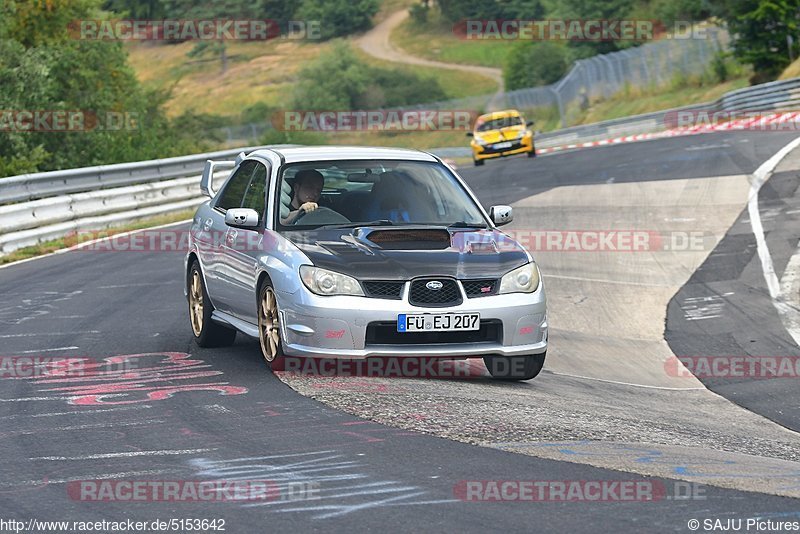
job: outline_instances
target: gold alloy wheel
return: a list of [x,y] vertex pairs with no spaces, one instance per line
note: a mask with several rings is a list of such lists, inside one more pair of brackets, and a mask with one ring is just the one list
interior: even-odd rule
[[204,308],[202,282],[200,272],[195,269],[192,273],[192,277],[189,297],[190,315],[191,324],[193,332],[196,337],[200,337],[203,327],[203,316]]
[[271,287],[267,287],[262,294],[259,317],[259,337],[263,356],[268,362],[272,362],[278,354],[280,340],[278,307],[274,291]]

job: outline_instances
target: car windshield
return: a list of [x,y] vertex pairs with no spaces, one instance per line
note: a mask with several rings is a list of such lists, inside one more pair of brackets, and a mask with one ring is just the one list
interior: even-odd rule
[[380,161],[370,160],[297,163],[285,166],[281,174],[277,227],[284,230],[317,228],[325,226],[392,225],[436,225],[466,227],[487,227],[487,222],[477,205],[447,167],[437,162],[401,161]]
[[482,122],[478,122],[475,129],[480,132],[501,129],[507,127],[522,125],[522,119],[518,116],[508,116]]

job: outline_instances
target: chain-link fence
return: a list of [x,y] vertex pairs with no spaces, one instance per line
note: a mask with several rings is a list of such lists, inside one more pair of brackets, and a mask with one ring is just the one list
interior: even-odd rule
[[664,86],[674,82],[678,78],[686,78],[703,75],[709,68],[714,57],[720,52],[726,49],[729,41],[728,35],[723,29],[707,28],[705,39],[668,39],[578,61],[564,78],[550,86],[527,89],[506,93],[505,104],[509,107],[528,109],[550,105],[558,107],[562,128],[571,125],[578,112],[588,107],[592,101],[609,97],[626,89],[646,90]]
[[[684,79],[702,75],[708,71],[716,55],[728,48],[729,36],[723,28],[703,27],[703,38],[666,39],[636,47],[577,61],[563,78],[554,84],[506,92],[501,95],[482,95],[403,107],[397,110],[467,110],[482,113],[491,109],[513,108],[530,111],[549,107],[558,116],[562,129],[575,124],[577,117],[594,101],[610,97],[624,90],[645,90],[658,88],[675,82],[678,77]],[[259,139],[272,125],[268,123],[253,123],[221,129],[219,133],[231,144],[251,142]]]

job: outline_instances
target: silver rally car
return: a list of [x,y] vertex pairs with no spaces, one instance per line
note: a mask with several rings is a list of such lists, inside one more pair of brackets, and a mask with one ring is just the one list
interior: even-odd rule
[[[200,206],[193,220],[185,268],[191,327],[198,345],[205,347],[230,345],[238,331],[259,339],[262,355],[271,364],[285,356],[325,358],[412,357],[466,358],[482,357],[493,377],[524,381],[540,374],[547,350],[546,296],[540,273],[529,252],[496,228],[513,220],[510,206],[492,206],[488,214],[455,171],[435,156],[415,150],[332,146],[266,149],[240,154],[234,162],[207,162],[200,189],[211,198]],[[234,168],[218,190],[213,182],[220,168]]]

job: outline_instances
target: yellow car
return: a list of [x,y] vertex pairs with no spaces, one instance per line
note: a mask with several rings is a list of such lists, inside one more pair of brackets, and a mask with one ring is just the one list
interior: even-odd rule
[[472,150],[474,164],[479,167],[487,159],[525,153],[530,157],[535,157],[534,134],[527,128],[533,125],[533,121],[526,122],[521,114],[516,110],[503,110],[481,115],[476,121],[473,132],[468,132],[467,136],[473,138],[470,144]]

